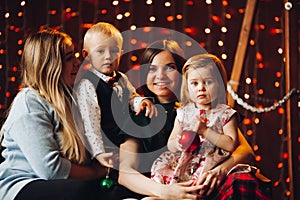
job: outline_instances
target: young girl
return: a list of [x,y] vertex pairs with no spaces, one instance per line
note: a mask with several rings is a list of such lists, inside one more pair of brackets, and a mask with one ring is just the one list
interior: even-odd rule
[[201,174],[210,170],[227,158],[228,158],[238,145],[238,116],[236,111],[226,105],[226,90],[227,78],[225,69],[223,64],[216,56],[209,54],[203,54],[194,56],[187,60],[183,68],[183,81],[181,89],[181,96],[182,106],[178,109],[173,130],[168,141],[168,151],[162,154],[153,164],[151,171],[151,178],[156,181],[165,184],[171,184],[175,182],[183,182],[193,179],[195,184]]

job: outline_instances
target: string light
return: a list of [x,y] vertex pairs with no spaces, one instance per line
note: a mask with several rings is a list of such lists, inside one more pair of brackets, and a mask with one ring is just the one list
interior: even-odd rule
[[165,7],[170,7],[171,6],[171,2],[167,2],[169,1],[165,2],[164,6],[165,4]]
[[244,101],[239,97],[237,93],[235,93],[230,84],[229,82],[227,85],[227,90],[228,92],[236,102],[240,105],[245,109],[249,111],[258,113],[269,112],[276,109],[284,104],[287,100],[291,98],[292,95],[297,93],[298,95],[299,91],[298,90],[294,88],[290,91],[289,91],[287,95],[286,95],[281,99],[277,101],[279,102],[274,102],[274,105],[268,107],[262,108],[258,108],[254,106],[250,105]]
[[151,5],[153,3],[152,0],[146,0],[146,4]]
[[119,3],[119,1],[115,0],[112,2],[112,5],[117,6]]
[[131,25],[130,28],[130,30],[136,30],[137,26],[136,28],[136,25]]
[[154,16],[150,16],[149,19],[152,23],[153,22],[156,20],[156,17]]

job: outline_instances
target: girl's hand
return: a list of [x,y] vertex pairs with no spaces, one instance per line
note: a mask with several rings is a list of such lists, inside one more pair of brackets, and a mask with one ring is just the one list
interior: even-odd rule
[[204,185],[191,186],[191,185],[193,181],[192,180],[190,181],[181,183],[177,183],[170,185],[162,185],[160,193],[159,199],[164,199],[168,200],[169,199],[171,200],[176,199],[195,200],[196,200],[198,196],[196,191],[203,190],[207,187]]
[[210,195],[213,191],[213,190],[217,188],[226,176],[227,172],[224,170],[219,166],[218,166],[213,169],[203,173],[201,177],[198,178],[195,185],[204,185],[208,186],[204,189],[200,189],[198,193],[200,197],[204,197]]
[[152,118],[152,116],[157,116],[158,114],[158,112],[156,106],[148,99],[144,99],[140,104],[138,109],[136,113],[136,115],[140,114],[144,109],[146,109],[145,116],[148,117]]
[[200,136],[205,137],[204,134],[204,133],[207,129],[208,128],[206,124],[207,123],[205,119],[203,117],[199,116],[197,116],[197,120],[198,119],[196,123],[195,123],[193,128],[191,129],[196,132],[200,135]]

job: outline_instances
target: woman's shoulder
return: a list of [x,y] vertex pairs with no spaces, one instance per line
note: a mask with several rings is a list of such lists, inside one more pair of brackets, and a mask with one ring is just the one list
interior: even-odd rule
[[19,91],[19,92],[14,99],[10,108],[9,113],[7,117],[3,126],[7,130],[18,121],[22,118],[24,119],[28,119],[30,117],[34,116],[38,113],[42,114],[44,116],[48,115],[50,116],[54,116],[54,112],[55,113],[53,108],[47,100],[39,95],[34,89],[28,88],[24,88]]
[[53,111],[53,109],[49,102],[46,99],[39,95],[37,91],[31,88],[23,88],[16,96],[13,102],[13,104],[12,109],[21,110],[19,111],[28,112],[32,112],[43,111],[48,110],[49,112]]

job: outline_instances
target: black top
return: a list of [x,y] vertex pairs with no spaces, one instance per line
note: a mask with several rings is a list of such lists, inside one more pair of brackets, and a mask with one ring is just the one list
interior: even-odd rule
[[137,139],[140,143],[140,165],[139,169],[141,173],[146,173],[150,172],[151,167],[155,159],[163,152],[167,151],[167,142],[173,128],[174,123],[176,115],[175,102],[164,104],[156,104],[158,111],[158,116],[150,118],[146,117],[144,112],[137,116],[133,111],[131,114],[131,118],[126,121],[124,127],[132,127],[132,128],[123,132],[123,135],[121,134],[123,140],[127,137],[133,137]]

